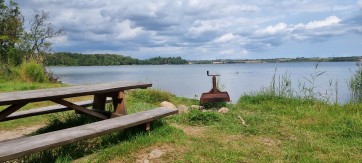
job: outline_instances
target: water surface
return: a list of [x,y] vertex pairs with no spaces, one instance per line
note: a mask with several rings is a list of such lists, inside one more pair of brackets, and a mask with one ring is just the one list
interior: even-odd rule
[[[203,92],[208,92],[211,88],[211,77],[206,76],[206,71],[209,70],[211,74],[220,74],[221,76],[218,80],[220,86],[223,90],[228,92],[233,102],[236,102],[242,94],[260,90],[263,87],[267,87],[271,81],[276,69],[277,69],[276,77],[287,74],[292,81],[292,85],[296,91],[301,89],[299,83],[304,83],[309,84],[308,80],[312,79],[316,71],[325,73],[315,78],[314,84],[317,90],[325,95],[327,90],[327,94],[335,93],[337,88],[338,96],[338,101],[343,103],[349,100],[349,95],[347,83],[356,68],[355,62],[331,62],[319,63],[317,70],[316,63],[305,63],[275,63],[253,64],[219,64],[197,65],[133,65],[111,66],[86,66],[48,67],[63,83],[70,84],[85,84],[109,82],[124,80],[127,81],[139,81],[152,83],[154,88],[168,91],[178,96],[180,96],[198,99]],[[332,87],[328,84],[332,83]]]

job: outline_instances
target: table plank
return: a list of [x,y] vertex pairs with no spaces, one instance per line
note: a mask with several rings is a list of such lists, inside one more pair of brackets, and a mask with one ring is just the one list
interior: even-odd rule
[[67,87],[55,88],[41,89],[37,90],[23,91],[12,92],[0,93],[0,105],[8,105],[12,104],[23,103],[43,101],[51,99],[67,98],[81,96],[98,94],[105,93],[115,92],[125,90],[140,88],[147,88],[153,85],[149,83],[137,82],[119,81],[121,82],[105,83],[101,84],[83,85],[71,86]]

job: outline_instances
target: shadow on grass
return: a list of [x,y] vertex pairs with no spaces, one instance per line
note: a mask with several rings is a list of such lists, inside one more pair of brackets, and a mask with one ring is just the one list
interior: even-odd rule
[[[69,162],[72,160],[86,156],[91,154],[102,149],[115,145],[124,141],[130,141],[140,136],[145,136],[150,133],[144,130],[144,125],[129,128],[122,131],[115,132],[98,137],[80,141],[71,144],[65,145],[52,149],[46,150],[20,158],[18,161],[23,162],[32,162],[36,163],[41,162]],[[38,130],[30,135],[35,135],[44,133],[63,129],[77,126],[98,121],[98,119],[91,117],[81,115],[71,114],[63,114],[60,118],[52,117],[50,120],[48,125]],[[152,123],[151,129],[155,129],[161,128],[166,124],[161,120],[157,120]],[[149,132],[154,132],[152,130]]]

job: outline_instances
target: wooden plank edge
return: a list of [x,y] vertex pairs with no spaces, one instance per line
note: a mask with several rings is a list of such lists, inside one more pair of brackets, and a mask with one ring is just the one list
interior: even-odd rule
[[[36,144],[30,145],[31,149],[22,150],[17,148],[16,151],[12,153],[5,153],[13,149],[9,147],[9,150],[0,150],[0,161],[7,161],[11,160],[27,155],[41,151],[59,146],[69,144],[78,141],[91,138],[121,130],[154,121],[154,120],[162,118],[173,114],[177,114],[178,110],[162,107],[154,109],[149,110],[111,119],[104,120],[97,122],[80,126],[70,128],[62,130],[56,131],[34,136],[21,138],[3,142],[0,143],[0,149],[4,144],[8,146],[12,144],[16,148],[18,144],[22,142],[27,144],[32,143],[31,139],[33,138],[40,137],[40,139],[48,137],[52,137],[55,139],[55,135],[59,136],[63,133],[70,133],[73,131],[77,131],[80,127],[84,130],[88,130],[94,133],[73,137],[69,136],[65,137],[65,140],[61,140],[60,138],[56,138],[57,142],[56,143],[42,142],[45,144],[36,146]],[[123,124],[120,126],[108,128],[101,130],[92,131],[92,126],[102,126],[103,123],[113,125],[118,121],[127,121],[128,119],[132,121],[131,123]],[[147,115],[147,112],[153,112],[151,111],[162,112],[154,116]],[[140,120],[136,120],[137,116],[142,114],[146,114],[144,118]]]
[[[26,98],[22,98],[3,101],[0,100],[0,106],[4,105],[8,105],[27,102],[27,103],[34,102],[44,101],[44,99],[59,98],[69,98],[73,97],[91,95],[98,94],[115,92],[128,90],[135,89],[145,89],[149,87],[153,87],[151,83],[142,83],[136,82],[132,84],[134,82],[125,82],[126,86],[120,87],[114,87],[103,89],[98,89],[87,91],[82,91],[75,93],[70,93],[58,94],[41,96],[37,95],[42,91],[47,92],[55,92],[58,90],[62,90],[75,88],[85,88],[94,86],[92,85],[80,85],[65,87],[55,88],[39,89],[35,90],[19,91],[0,93],[0,95],[11,94],[9,95],[14,96],[17,94],[21,93],[26,94],[30,94],[35,93],[36,97]],[[109,83],[112,84],[118,84],[116,83]],[[104,84],[102,85],[108,85],[106,84],[108,83]],[[101,85],[103,84],[98,84]]]

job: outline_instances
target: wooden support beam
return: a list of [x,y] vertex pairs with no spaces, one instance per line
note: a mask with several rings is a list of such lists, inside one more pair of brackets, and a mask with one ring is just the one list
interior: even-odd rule
[[[11,114],[4,119],[2,120],[0,120],[0,122],[3,121],[13,120],[16,119],[29,117],[38,115],[42,115],[47,114],[61,112],[65,111],[74,110],[62,105],[51,105],[53,106],[49,106],[32,109],[21,111],[17,111]],[[84,107],[92,106],[93,102],[93,100],[88,100],[86,101],[74,102],[75,105],[78,105]],[[112,100],[107,98],[106,103],[108,103],[112,101]],[[99,112],[102,113],[104,112]]]
[[50,101],[63,105],[80,112],[84,113],[88,115],[94,116],[102,119],[106,119],[110,118],[102,114],[95,112],[83,107],[70,102],[66,101],[62,99],[54,99]]
[[17,103],[19,104],[14,104],[8,107],[0,112],[0,121],[1,121],[11,114],[18,110],[19,109],[27,104],[28,103]]
[[96,109],[100,110],[105,111],[106,99],[107,98],[106,95],[102,94],[96,94],[95,96],[94,94],[93,107],[95,109]]

